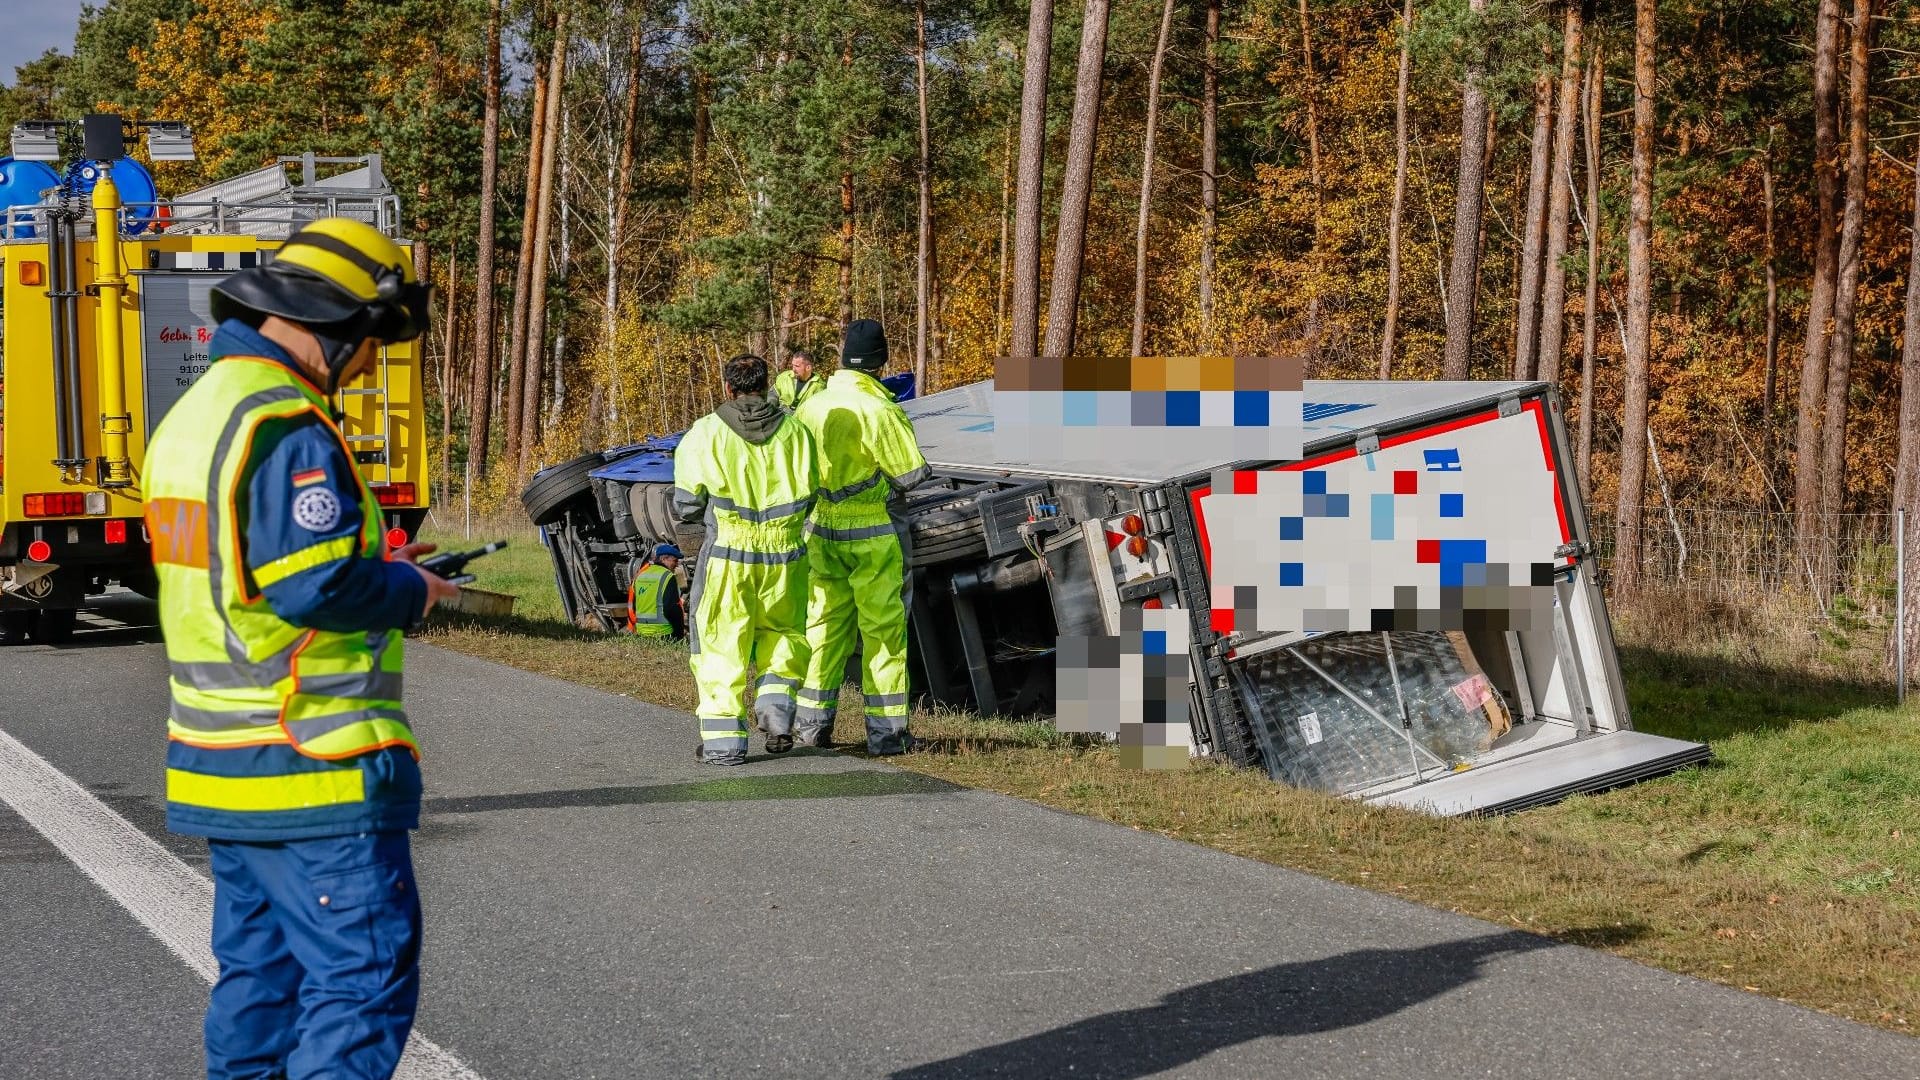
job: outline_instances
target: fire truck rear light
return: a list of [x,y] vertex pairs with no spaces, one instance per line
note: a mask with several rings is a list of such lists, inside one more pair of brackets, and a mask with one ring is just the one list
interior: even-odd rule
[[1143,558],[1147,555],[1149,548],[1148,541],[1142,536],[1133,536],[1127,542],[1126,547],[1128,552],[1136,558]]
[[[88,513],[87,495],[77,492],[30,493],[23,497],[25,517],[57,517],[80,516]],[[104,494],[102,494],[102,511],[104,514]]]
[[1122,530],[1129,535],[1138,536],[1144,531],[1144,523],[1140,514],[1128,513],[1122,520]]
[[24,261],[19,264],[18,276],[20,285],[26,286],[41,286],[44,281],[44,265],[37,261]]
[[34,540],[27,546],[27,557],[30,561],[42,563],[46,562],[50,559],[52,552],[51,546],[45,540]]
[[106,492],[89,492],[84,495],[85,513],[91,516],[104,516],[108,511],[108,500]]
[[373,485],[372,489],[380,506],[409,506],[416,502],[416,487],[411,481],[393,484]]
[[123,544],[127,542],[127,521],[123,519],[113,519],[105,522],[104,527],[105,542],[109,544]]
[[406,545],[409,538],[405,530],[399,527],[395,527],[388,530],[386,534],[386,543],[391,548],[397,549]]

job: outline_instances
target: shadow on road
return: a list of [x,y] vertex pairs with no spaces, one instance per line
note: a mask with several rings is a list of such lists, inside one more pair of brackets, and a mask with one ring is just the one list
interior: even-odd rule
[[720,779],[680,784],[606,787],[427,799],[422,808],[427,815],[480,813],[506,810],[617,806],[680,802],[723,802],[942,793],[961,790],[948,782],[912,773],[859,770],[820,774],[803,773]]
[[892,1074],[894,1080],[946,1080],[998,1076],[1071,1076],[1114,1080],[1147,1077],[1199,1059],[1215,1051],[1257,1039],[1326,1033],[1379,1020],[1477,980],[1484,962],[1504,954],[1554,947],[1556,943],[1531,934],[1512,931],[1409,949],[1363,949],[1321,959],[1279,965],[1174,991],[1155,1005],[1104,1014],[1040,1033]]

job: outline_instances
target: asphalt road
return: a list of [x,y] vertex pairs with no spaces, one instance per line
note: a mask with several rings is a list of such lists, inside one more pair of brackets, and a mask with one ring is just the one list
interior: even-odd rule
[[[694,763],[689,717],[413,643],[408,698],[423,743],[430,798],[414,850],[428,918],[420,1030],[478,1077],[1247,1077],[1920,1077],[1920,1041],[1273,867],[823,752],[802,751],[723,773]],[[207,983],[19,814],[0,789],[0,1078],[194,1076]],[[90,618],[72,647],[0,649],[0,728],[190,865],[205,870],[204,844],[167,835],[160,824],[165,670],[149,609],[127,598],[105,608],[128,626]]]

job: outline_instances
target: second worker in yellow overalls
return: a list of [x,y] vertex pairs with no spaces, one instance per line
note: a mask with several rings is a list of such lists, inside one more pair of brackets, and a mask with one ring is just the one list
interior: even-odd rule
[[743,355],[727,362],[722,373],[731,399],[694,423],[674,452],[674,507],[681,521],[706,520],[706,538],[699,553],[690,599],[689,646],[698,695],[696,710],[701,736],[700,759],[710,764],[737,765],[745,761],[749,734],[743,698],[750,665],[758,671],[752,710],[774,754],[791,750],[795,688],[806,673],[807,645],[804,631],[808,596],[805,525],[820,484],[814,437],[768,397],[768,366],[759,356]]

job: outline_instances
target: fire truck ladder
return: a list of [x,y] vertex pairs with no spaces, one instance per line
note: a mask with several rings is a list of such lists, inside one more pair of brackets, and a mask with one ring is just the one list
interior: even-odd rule
[[[393,483],[393,455],[391,451],[392,418],[389,389],[390,363],[387,349],[383,346],[379,351],[375,385],[370,387],[343,387],[338,391],[341,411],[347,417],[342,426],[345,439],[357,465],[379,465],[380,477],[376,480],[369,474],[369,481],[378,484]],[[346,408],[348,397],[373,399],[370,406],[371,431]]]

